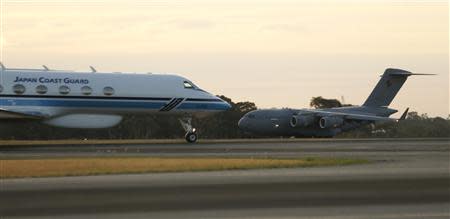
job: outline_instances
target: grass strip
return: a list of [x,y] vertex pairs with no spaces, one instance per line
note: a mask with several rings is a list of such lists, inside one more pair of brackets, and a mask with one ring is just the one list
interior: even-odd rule
[[131,157],[112,157],[107,158],[60,158],[38,159],[14,159],[0,160],[0,179],[11,178],[39,177],[74,176],[114,174],[139,173],[185,172],[196,171],[216,171],[246,169],[288,168],[297,167],[305,167],[328,166],[358,164],[367,163],[367,160],[357,159],[335,158],[314,158],[292,159],[260,158],[181,158]]

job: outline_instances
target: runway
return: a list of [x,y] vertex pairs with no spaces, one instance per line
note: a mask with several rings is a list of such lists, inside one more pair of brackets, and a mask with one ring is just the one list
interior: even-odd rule
[[265,156],[276,157],[341,156],[362,157],[372,159],[384,159],[418,155],[421,156],[429,156],[440,155],[449,151],[450,139],[327,139],[285,140],[270,139],[266,140],[252,140],[240,142],[233,142],[223,141],[211,143],[207,141],[199,144],[176,143],[170,144],[155,143],[149,144],[127,144],[121,145],[111,144],[93,145],[89,144],[79,145],[54,145],[48,146],[44,145],[34,146],[0,146],[0,158],[5,159],[12,157],[53,157],[76,156],[192,156],[250,156],[265,157]]
[[449,157],[450,147],[448,139],[433,139],[429,140],[409,139],[403,140],[393,139],[377,140],[325,140],[282,142],[209,143],[194,145],[182,144],[98,145],[78,146],[6,147],[0,149],[0,158],[5,159],[20,157],[109,156],[203,156],[268,157],[309,157],[313,156],[358,157],[368,159],[373,163],[353,166],[233,171],[154,174],[121,175],[1,180],[0,215],[4,218],[16,217],[69,218],[203,218],[406,218],[450,218],[450,162]]

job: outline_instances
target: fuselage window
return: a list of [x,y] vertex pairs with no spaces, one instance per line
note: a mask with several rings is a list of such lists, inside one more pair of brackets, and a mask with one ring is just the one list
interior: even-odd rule
[[26,89],[25,86],[24,86],[20,84],[17,84],[13,86],[13,92],[17,94],[21,94],[25,93]]
[[190,83],[188,81],[184,81],[184,88],[190,89],[194,89],[194,86]]
[[2,85],[0,85],[0,93],[2,93],[3,89]]
[[70,92],[70,88],[67,86],[63,85],[59,87],[59,93],[65,95],[69,93]]
[[114,89],[111,87],[106,87],[103,89],[104,95],[109,96],[113,95],[114,93]]
[[36,93],[40,94],[44,94],[47,93],[48,90],[46,86],[44,85],[38,85],[36,88]]
[[81,91],[83,95],[91,95],[92,91],[92,87],[91,89],[89,86],[85,86],[81,88]]

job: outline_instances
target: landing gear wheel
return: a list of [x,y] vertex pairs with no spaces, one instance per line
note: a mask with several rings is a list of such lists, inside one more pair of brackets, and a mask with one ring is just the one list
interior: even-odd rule
[[180,118],[179,120],[184,130],[187,132],[185,136],[186,141],[190,143],[194,143],[197,141],[198,137],[196,133],[196,129],[192,127],[191,122],[192,122],[192,118],[190,117],[183,117],[185,118]]
[[192,132],[188,132],[187,134],[186,132],[185,138],[187,142],[191,143],[195,143],[197,141],[198,137],[196,133]]

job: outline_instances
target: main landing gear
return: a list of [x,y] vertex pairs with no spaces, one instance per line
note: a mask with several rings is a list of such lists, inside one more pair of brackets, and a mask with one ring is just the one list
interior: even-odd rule
[[192,118],[188,117],[184,118],[179,119],[180,122],[183,128],[186,132],[185,137],[186,141],[190,143],[194,143],[197,141],[198,137],[197,132],[196,134],[196,129],[192,127],[191,120],[192,122]]

